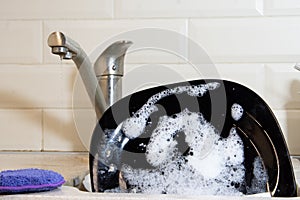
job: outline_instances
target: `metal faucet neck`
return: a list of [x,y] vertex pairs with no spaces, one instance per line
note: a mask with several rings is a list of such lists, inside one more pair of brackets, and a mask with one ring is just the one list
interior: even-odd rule
[[[52,48],[52,53],[59,55],[61,59],[72,59],[76,65],[78,69],[90,99],[95,108],[98,118],[100,118],[106,109],[110,105],[121,97],[121,93],[122,89],[121,80],[113,77],[117,76],[122,78],[124,70],[124,58],[127,48],[133,43],[129,41],[120,41],[116,42],[111,45],[100,55],[95,64],[95,69],[90,60],[84,51],[79,44],[61,32],[54,32],[49,35],[48,40],[48,46]],[[101,85],[102,91],[99,86],[99,82]],[[105,78],[96,78],[100,76]]]

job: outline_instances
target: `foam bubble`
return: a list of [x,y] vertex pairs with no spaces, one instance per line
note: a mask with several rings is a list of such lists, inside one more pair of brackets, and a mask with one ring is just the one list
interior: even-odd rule
[[232,118],[236,121],[240,120],[242,116],[244,111],[241,105],[237,104],[238,103],[234,103],[231,108],[231,114]]

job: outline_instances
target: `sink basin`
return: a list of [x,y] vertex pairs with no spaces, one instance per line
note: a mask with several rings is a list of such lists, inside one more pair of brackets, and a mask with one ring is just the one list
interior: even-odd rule
[[[20,200],[41,199],[48,199],[52,200],[61,199],[67,200],[80,199],[102,199],[109,200],[111,199],[116,200],[120,199],[124,200],[134,200],[138,199],[151,200],[161,199],[164,200],[174,199],[191,200],[197,199],[214,200],[229,200],[235,199],[233,200],[245,199],[245,197],[211,196],[204,196],[182,195],[154,195],[136,194],[100,193],[83,192],[74,187],[67,186],[63,186],[53,191],[26,194],[10,195],[0,195],[0,199]],[[252,200],[258,200],[270,199],[270,193],[262,193],[264,194],[249,195],[246,199]],[[300,170],[300,161],[297,159],[293,159],[293,165],[295,169],[297,180],[299,180],[300,176],[299,174]],[[291,199],[289,198],[279,198],[282,199]],[[300,199],[299,197],[292,199]],[[30,158],[27,159],[30,160]]]
[[[129,166],[133,169],[145,169],[149,170],[154,169],[149,163],[147,159],[147,148],[149,148],[149,142],[151,135],[160,122],[160,117],[165,116],[174,116],[186,109],[195,113],[201,113],[205,120],[211,124],[216,129],[220,136],[219,141],[228,138],[233,127],[243,143],[244,157],[242,164],[245,170],[243,186],[238,189],[245,194],[251,194],[247,189],[252,187],[254,178],[253,164],[257,157],[261,158],[263,167],[267,174],[266,190],[274,197],[295,197],[297,194],[297,187],[293,172],[289,153],[282,133],[278,123],[274,115],[269,107],[255,92],[244,86],[230,81],[215,79],[204,79],[161,86],[134,93],[122,99],[113,105],[104,113],[94,131],[91,142],[90,151],[90,168],[93,190],[99,192],[119,187],[126,189],[131,187],[122,175],[122,166]],[[150,112],[145,121],[145,127],[142,133],[133,138],[124,132],[124,122],[128,119],[135,117],[141,108],[147,104],[156,107],[156,112]],[[199,86],[204,86],[208,90],[199,95],[195,95],[185,91],[170,93],[165,91],[175,91],[176,88],[195,88]],[[237,120],[232,114],[233,105],[237,105],[242,108],[243,114]],[[184,160],[190,151],[190,147],[183,142],[184,149],[181,153]],[[158,94],[163,94],[163,98],[159,98],[154,102],[149,104],[149,99],[153,98]],[[178,142],[186,140],[183,137],[179,137]],[[219,87],[213,88],[211,84],[217,84]],[[209,166],[211,162],[205,162]]]
[[[199,198],[199,196],[195,196],[189,195],[191,196],[169,195],[156,195],[134,194],[122,194],[122,195],[115,193],[116,194],[108,193],[93,193],[83,192],[73,187],[68,186],[64,186],[60,188],[49,192],[45,192],[28,194],[11,195],[5,196],[0,196],[0,199],[19,200],[44,199],[51,200],[62,199],[66,200],[83,199],[87,200],[91,199],[91,200],[95,199],[108,200],[155,200],[159,199],[164,200],[176,199],[187,200],[203,199],[208,200],[224,200],[233,199],[235,200],[242,199],[242,197],[234,197],[218,196],[220,197],[212,196],[204,196]],[[265,194],[261,194],[257,196],[248,196],[249,200],[254,199],[252,200],[260,199],[258,200],[270,199],[270,197]]]

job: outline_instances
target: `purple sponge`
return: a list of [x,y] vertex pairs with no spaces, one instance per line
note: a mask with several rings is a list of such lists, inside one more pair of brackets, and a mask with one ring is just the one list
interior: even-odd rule
[[1,171],[0,173],[0,194],[26,193],[33,192],[47,191],[52,190],[60,186],[65,183],[64,178],[59,174],[53,171],[31,168],[27,169]]

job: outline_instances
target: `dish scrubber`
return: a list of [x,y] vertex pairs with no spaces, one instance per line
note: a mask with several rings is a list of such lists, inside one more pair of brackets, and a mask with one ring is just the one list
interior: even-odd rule
[[29,169],[9,170],[0,172],[0,194],[5,194],[26,193],[35,192],[48,191],[52,190],[60,186],[65,183],[63,176],[56,172],[50,170],[46,170],[33,168],[27,168]]

